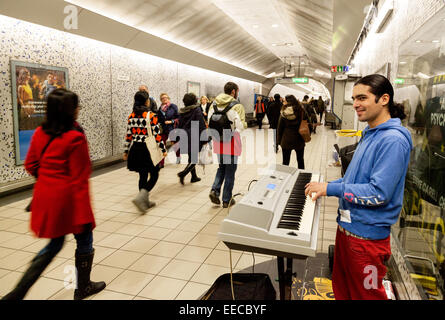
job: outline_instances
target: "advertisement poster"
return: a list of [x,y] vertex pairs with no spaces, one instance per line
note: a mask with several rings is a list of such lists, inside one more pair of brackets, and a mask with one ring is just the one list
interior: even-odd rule
[[200,100],[200,83],[198,82],[194,82],[188,81],[187,84],[187,93],[194,93]]
[[68,69],[16,61],[11,61],[12,88],[14,127],[16,154],[16,165],[20,165],[24,163],[31,140],[33,134],[36,128],[40,126],[44,120],[46,109],[46,99],[50,92],[58,88],[68,88]]

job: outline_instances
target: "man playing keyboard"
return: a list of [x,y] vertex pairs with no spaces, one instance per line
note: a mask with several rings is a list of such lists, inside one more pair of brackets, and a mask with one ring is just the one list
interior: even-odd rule
[[383,279],[387,271],[385,263],[391,257],[390,238],[391,226],[397,222],[402,207],[405,179],[412,148],[411,136],[408,130],[402,126],[401,122],[406,116],[402,106],[394,103],[394,90],[389,80],[380,75],[370,75],[359,80],[355,85],[353,91],[354,108],[360,121],[368,123],[352,160],[343,178],[329,183],[310,183],[306,185],[305,194],[311,195],[314,202],[321,196],[334,196],[339,198],[338,223],[332,279],[334,295],[337,300],[387,300],[388,298],[382,284]]

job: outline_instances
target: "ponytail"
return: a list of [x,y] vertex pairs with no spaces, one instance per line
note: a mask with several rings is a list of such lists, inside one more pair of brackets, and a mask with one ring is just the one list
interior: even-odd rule
[[389,105],[389,109],[391,117],[392,118],[398,118],[403,121],[407,116],[405,113],[405,109],[403,104],[395,103],[393,101],[393,103]]

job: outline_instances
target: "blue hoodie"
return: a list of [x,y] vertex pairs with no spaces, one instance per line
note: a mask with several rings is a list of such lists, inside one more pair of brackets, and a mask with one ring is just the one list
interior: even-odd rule
[[402,126],[400,119],[392,119],[372,129],[368,127],[364,130],[362,137],[351,162],[343,178],[329,183],[327,189],[327,195],[339,197],[338,224],[353,234],[373,240],[379,240],[387,238],[390,234],[391,226],[397,222],[402,207],[403,201],[405,178],[412,148],[412,141],[410,132]]

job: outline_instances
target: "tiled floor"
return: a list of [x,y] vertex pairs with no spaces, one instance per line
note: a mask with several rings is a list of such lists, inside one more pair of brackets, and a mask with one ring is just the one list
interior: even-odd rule
[[[94,231],[94,246],[96,250],[91,280],[106,280],[107,286],[104,291],[89,298],[108,300],[119,299],[169,299],[193,300],[205,293],[219,276],[230,271],[229,251],[217,238],[218,227],[229,211],[210,203],[208,196],[217,169],[216,165],[207,166],[204,173],[200,166],[197,170],[202,182],[192,185],[186,178],[186,186],[179,185],[177,174],[184,165],[169,164],[161,171],[158,183],[151,194],[151,199],[158,205],[142,216],[131,202],[137,191],[138,176],[121,167],[91,178],[91,191],[97,227]],[[11,290],[37,252],[46,245],[47,240],[34,238],[28,228],[29,214],[23,211],[29,201],[30,197],[16,201],[0,201],[0,298]],[[74,290],[69,288],[74,264],[75,239],[69,235],[63,249],[28,293],[25,299],[72,299]],[[323,175],[327,181],[340,177],[340,168],[330,166],[335,133],[326,127],[319,127],[316,134],[305,150],[306,169]],[[326,253],[335,238],[337,199],[324,199],[322,205],[318,246],[320,253]],[[259,170],[265,166],[241,164],[237,171],[234,193],[246,193],[250,181],[258,177]],[[252,253],[232,252],[232,264],[235,272],[252,268]],[[256,265],[276,259],[270,256],[255,255]],[[296,159],[293,153],[291,166],[296,166]],[[281,152],[277,156],[277,162],[281,164]]]

